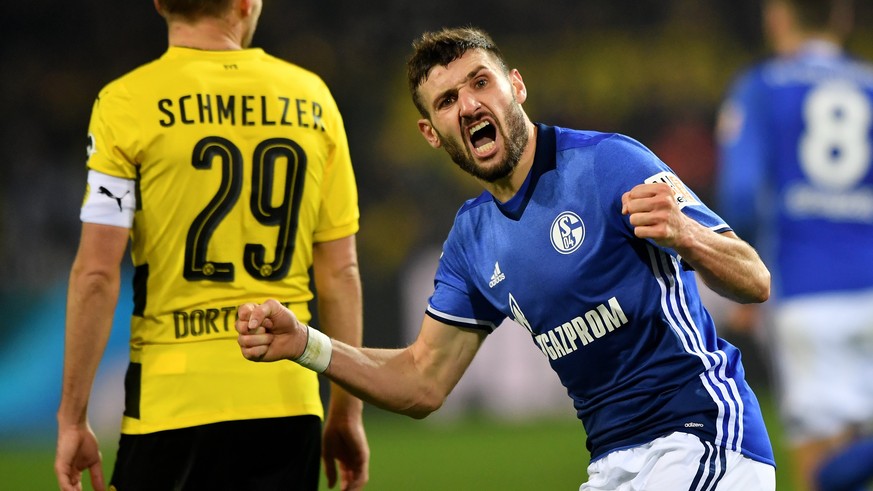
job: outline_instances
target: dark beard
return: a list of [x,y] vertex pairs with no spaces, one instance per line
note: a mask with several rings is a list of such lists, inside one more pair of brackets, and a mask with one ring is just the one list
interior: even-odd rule
[[509,176],[517,165],[528,142],[528,135],[523,112],[519,104],[514,100],[507,106],[505,128],[499,128],[504,143],[505,157],[498,165],[488,168],[484,168],[477,165],[471,152],[465,145],[453,139],[441,137],[445,149],[453,161],[463,170],[469,174],[488,183],[492,183]]

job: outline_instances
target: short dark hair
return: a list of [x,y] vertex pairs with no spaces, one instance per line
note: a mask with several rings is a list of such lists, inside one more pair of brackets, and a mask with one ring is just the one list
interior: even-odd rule
[[431,69],[436,66],[445,66],[459,58],[470,49],[481,49],[491,54],[500,65],[503,70],[507,70],[505,61],[502,54],[495,43],[487,33],[475,27],[459,27],[457,28],[444,28],[438,31],[426,32],[413,42],[413,53],[407,63],[407,73],[409,88],[415,106],[424,117],[428,117],[427,108],[418,96],[418,88],[426,79]]
[[177,15],[183,17],[189,20],[194,20],[205,17],[221,17],[230,10],[232,4],[232,0],[157,0],[162,14]]
[[844,9],[851,6],[851,0],[786,0],[795,13],[797,21],[801,27],[811,30],[831,30],[834,26],[835,16],[840,9]]

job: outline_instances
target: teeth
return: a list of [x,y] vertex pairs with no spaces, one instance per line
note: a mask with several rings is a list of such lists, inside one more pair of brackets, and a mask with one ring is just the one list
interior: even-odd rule
[[489,151],[497,144],[493,141],[490,142],[475,149],[480,152],[480,153]]
[[476,132],[489,125],[489,122],[485,121],[483,121],[478,124],[474,126],[470,129],[469,134],[472,135]]

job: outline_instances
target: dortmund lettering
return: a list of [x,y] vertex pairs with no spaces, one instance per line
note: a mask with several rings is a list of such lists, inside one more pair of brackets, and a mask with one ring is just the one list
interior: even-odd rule
[[196,309],[189,311],[177,311],[173,312],[175,335],[176,340],[191,337],[198,337],[233,332],[234,328],[233,324],[236,320],[236,307],[222,307],[218,308]]
[[[173,312],[174,334],[177,340],[192,338],[197,338],[214,336],[225,337],[236,334],[234,323],[236,322],[238,305],[204,308]],[[285,307],[290,307],[291,302],[281,302]]]

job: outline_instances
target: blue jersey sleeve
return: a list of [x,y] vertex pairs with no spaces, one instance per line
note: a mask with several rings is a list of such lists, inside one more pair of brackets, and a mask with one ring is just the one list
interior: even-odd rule
[[611,215],[621,216],[623,226],[629,234],[633,236],[633,228],[628,215],[621,215],[621,198],[623,194],[639,184],[658,182],[663,182],[671,187],[680,209],[687,215],[702,225],[717,232],[723,232],[731,229],[723,219],[702,202],[696,193],[685,185],[672,169],[646,147],[637,141],[623,135],[616,135],[598,144],[595,168],[598,175],[597,180],[602,202],[606,208],[604,212]]
[[507,317],[491,305],[480,293],[469,277],[469,272],[463,248],[463,235],[457,219],[444,244],[434,281],[434,291],[428,302],[427,315],[441,322],[452,325],[491,332]]
[[764,96],[763,85],[758,71],[752,71],[739,78],[732,88],[719,113],[717,136],[718,140],[717,208],[726,221],[743,237],[751,242],[755,242],[756,221],[759,192],[766,179],[768,141],[770,137],[766,115],[767,100]]

